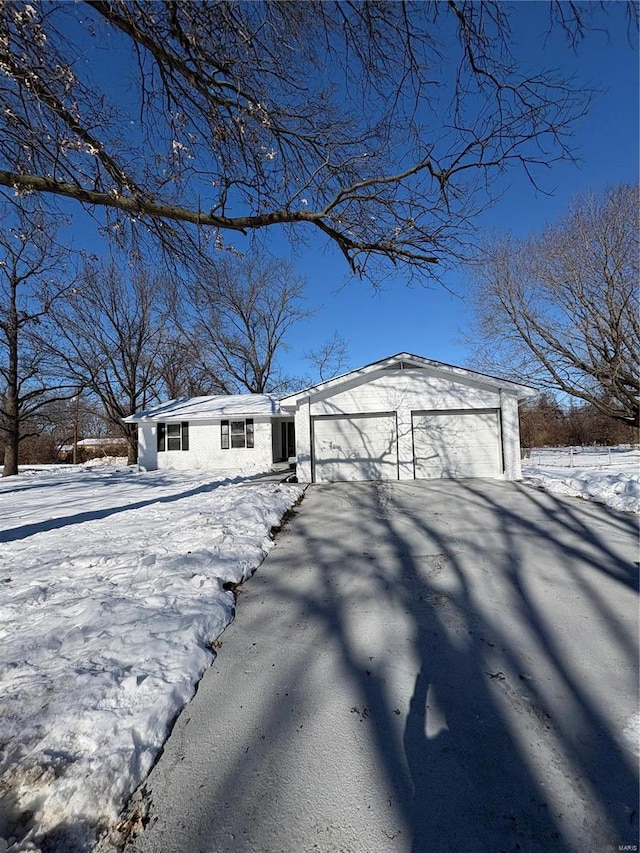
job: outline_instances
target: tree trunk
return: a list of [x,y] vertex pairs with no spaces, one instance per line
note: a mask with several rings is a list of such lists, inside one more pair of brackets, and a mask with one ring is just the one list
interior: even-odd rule
[[138,445],[137,428],[136,424],[131,426],[128,426],[126,434],[127,444],[127,465],[135,465],[138,461]]
[[17,430],[13,430],[8,433],[5,445],[4,454],[4,461],[2,477],[18,475],[18,437]]
[[6,329],[8,342],[8,366],[4,430],[6,435],[3,472],[2,477],[18,475],[18,452],[20,429],[20,424],[18,392],[18,334],[19,330],[17,304],[17,290],[18,282],[13,276],[10,282],[10,299]]

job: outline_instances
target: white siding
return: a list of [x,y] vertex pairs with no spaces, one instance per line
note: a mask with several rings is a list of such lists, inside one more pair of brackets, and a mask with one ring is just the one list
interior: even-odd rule
[[157,467],[161,469],[175,469],[182,470],[199,469],[220,471],[230,476],[268,471],[271,467],[273,461],[271,420],[254,418],[254,448],[232,448],[224,450],[221,447],[221,421],[189,421],[189,450],[161,451],[157,452]]
[[485,388],[458,380],[433,375],[422,369],[383,370],[365,382],[361,379],[332,394],[330,392],[312,399],[311,406],[311,416],[319,415],[375,412],[481,408],[499,408],[501,396],[497,390]]
[[141,469],[147,471],[157,469],[157,450],[156,425],[152,423],[148,424],[140,424],[138,427],[138,463]]
[[497,410],[480,411],[416,413],[413,417],[413,429],[415,478],[420,479],[447,478],[498,477],[502,472],[502,454],[500,442],[499,414]]
[[459,376],[448,376],[428,368],[410,368],[406,369],[384,369],[351,379],[323,391],[314,392],[311,388],[309,396],[300,400],[295,413],[298,480],[309,483],[312,478],[312,454],[311,431],[313,419],[323,416],[361,415],[388,412],[395,412],[397,428],[397,460],[398,476],[400,480],[414,479],[413,413],[421,411],[452,412],[462,410],[500,410],[502,425],[498,440],[498,463],[489,476],[515,478],[520,476],[519,442],[516,393],[502,392],[488,382],[485,386],[481,380]]
[[395,414],[371,414],[363,416],[317,418],[313,421],[314,477],[316,482],[355,481],[397,479],[398,475],[396,424]]
[[296,474],[299,482],[311,482],[312,478],[312,471],[311,464],[312,460],[311,449],[311,429],[310,408],[309,399],[303,400],[295,414],[296,458]]
[[502,393],[501,398],[501,419],[505,478],[512,480],[521,479],[521,459],[519,425],[518,404],[516,396]]

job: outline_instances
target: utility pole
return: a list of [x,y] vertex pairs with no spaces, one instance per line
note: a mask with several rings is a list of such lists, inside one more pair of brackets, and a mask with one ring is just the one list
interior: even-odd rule
[[77,394],[73,398],[75,406],[74,411],[74,428],[73,451],[73,464],[76,465],[77,463],[78,434],[79,422],[79,401],[81,390],[79,387]]

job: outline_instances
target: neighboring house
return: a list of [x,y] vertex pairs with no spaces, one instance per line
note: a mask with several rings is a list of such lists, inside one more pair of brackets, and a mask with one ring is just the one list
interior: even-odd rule
[[[80,439],[77,443],[77,450],[82,459],[90,459],[109,456],[127,456],[127,442],[125,438],[115,437],[104,437],[102,438],[90,438]],[[64,444],[60,447],[57,455],[58,461],[70,461],[73,457],[74,444]]]
[[307,482],[484,477],[513,480],[521,477],[518,414],[518,400],[533,394],[532,388],[406,353],[401,353],[280,399],[264,395],[215,396],[177,400],[125,419],[139,425],[139,462],[142,468],[207,468],[241,474],[269,470],[276,463],[295,458],[298,481]]
[[242,395],[223,395],[177,399],[123,419],[128,423],[138,423],[139,466],[144,470],[163,469],[207,469],[226,472],[230,476],[268,471],[277,463],[286,463],[294,457],[293,415],[281,412],[279,400],[269,395],[246,394]]

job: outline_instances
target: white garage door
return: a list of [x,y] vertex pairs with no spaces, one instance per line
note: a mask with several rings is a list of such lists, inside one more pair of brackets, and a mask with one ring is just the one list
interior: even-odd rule
[[313,420],[314,478],[315,482],[398,479],[396,419],[395,414],[362,415],[343,417],[318,417]]
[[413,413],[414,469],[416,479],[482,477],[489,478],[498,476],[503,471],[498,410],[475,410],[440,413]]

